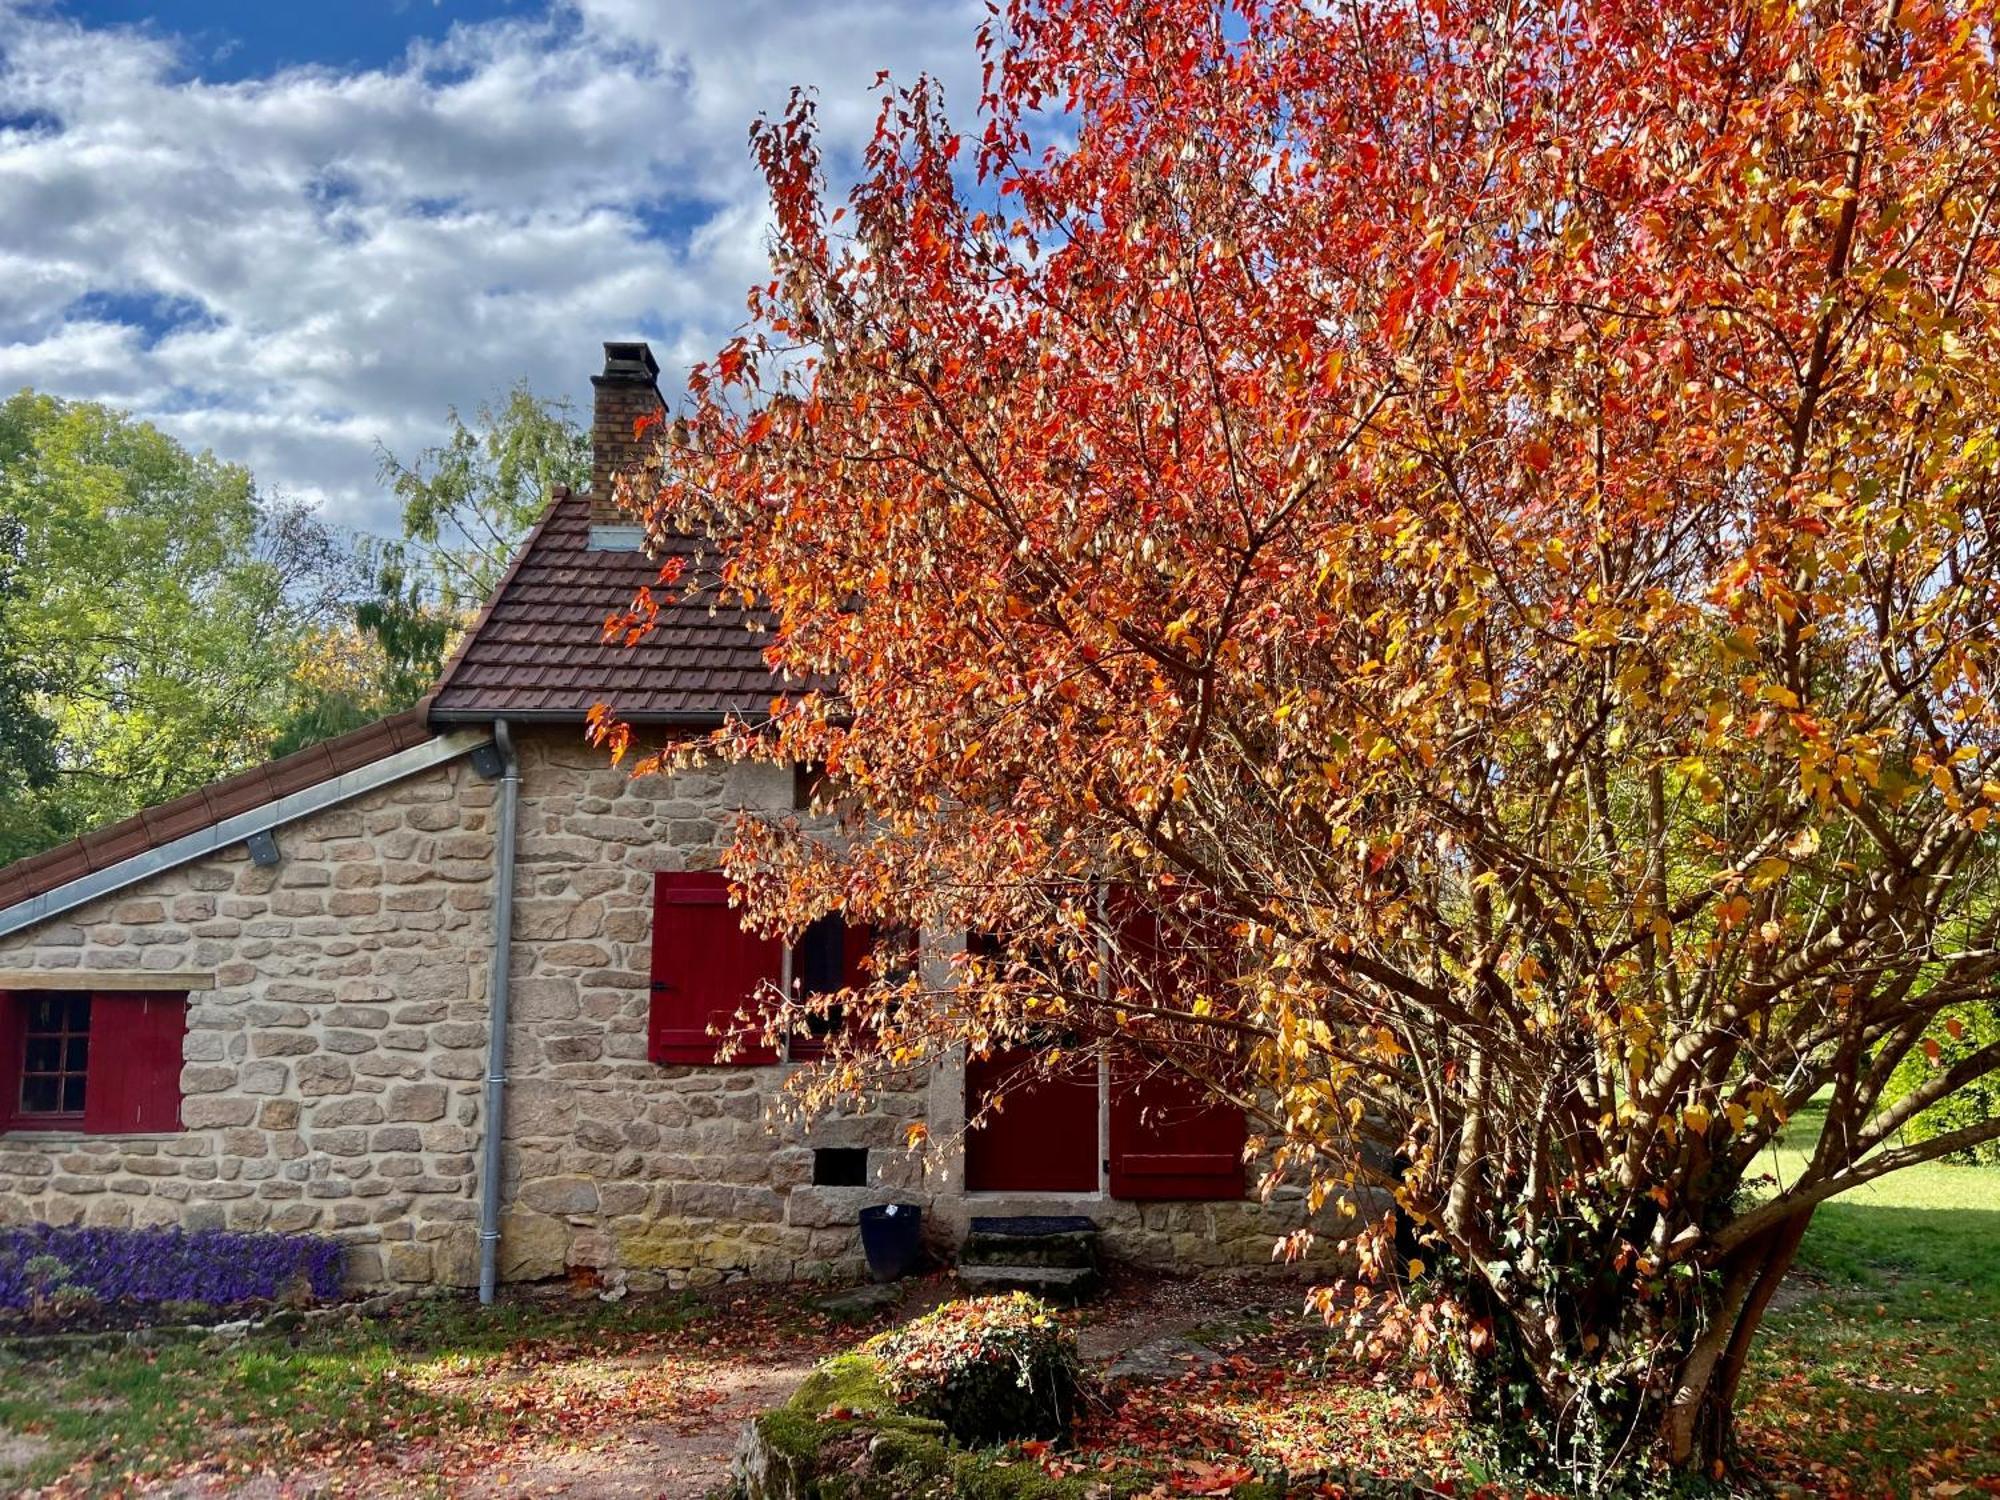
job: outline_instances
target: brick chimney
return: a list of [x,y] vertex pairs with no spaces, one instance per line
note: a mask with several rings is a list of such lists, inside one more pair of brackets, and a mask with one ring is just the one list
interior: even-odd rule
[[614,479],[619,473],[637,473],[659,435],[657,427],[636,440],[633,429],[638,418],[665,410],[658,384],[659,368],[647,342],[605,342],[603,373],[592,377],[594,404],[592,435],[592,471],[589,489],[591,509],[591,547],[606,550],[638,549],[643,543],[643,528],[635,516],[619,508],[614,497]]

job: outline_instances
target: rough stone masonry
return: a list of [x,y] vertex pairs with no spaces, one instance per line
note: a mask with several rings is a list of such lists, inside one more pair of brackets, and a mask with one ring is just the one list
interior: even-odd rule
[[[145,1136],[15,1130],[0,1137],[0,1219],[330,1232],[347,1243],[352,1283],[472,1285],[477,1276],[477,1171],[493,889],[495,788],[463,757],[279,829],[279,863],[260,868],[239,844],[0,941],[0,973],[29,974],[40,987],[186,989],[183,1131]],[[635,781],[567,727],[523,734],[499,1271],[508,1280],[576,1274],[615,1288],[855,1274],[859,1208],[892,1196],[924,1203],[938,1232],[955,1236],[974,1206],[902,1149],[908,1122],[921,1117],[944,1140],[964,1121],[960,1074],[942,1067],[922,1086],[816,1127],[810,1139],[771,1122],[783,1067],[661,1067],[646,1058],[653,873],[714,866],[738,808],[789,813],[793,779],[783,767],[718,765]],[[1273,1237],[1297,1212],[1244,1203],[1093,1203],[1113,1253],[1175,1264],[1268,1263]],[[868,1187],[815,1187],[810,1180],[815,1146],[869,1147]]]

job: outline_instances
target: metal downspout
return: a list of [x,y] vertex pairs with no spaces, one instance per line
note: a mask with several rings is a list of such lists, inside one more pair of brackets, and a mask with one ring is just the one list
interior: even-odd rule
[[494,738],[501,760],[497,861],[495,870],[494,939],[489,971],[489,1050],[482,1115],[484,1131],[481,1180],[479,1302],[490,1305],[495,1295],[501,1202],[501,1179],[515,852],[520,779],[519,766],[507,721],[499,718],[493,724]]

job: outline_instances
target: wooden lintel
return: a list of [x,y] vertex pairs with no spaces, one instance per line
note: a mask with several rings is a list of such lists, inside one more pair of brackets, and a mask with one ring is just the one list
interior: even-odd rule
[[176,992],[213,990],[217,985],[214,971],[165,971],[60,969],[51,968],[26,970],[0,969],[0,991],[65,990]]

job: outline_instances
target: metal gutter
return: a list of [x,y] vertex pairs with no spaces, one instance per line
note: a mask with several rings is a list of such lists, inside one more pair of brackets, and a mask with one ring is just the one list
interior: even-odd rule
[[[588,709],[507,709],[501,715],[489,708],[434,708],[429,716],[432,724],[485,724],[494,722],[500,717],[517,724],[586,724],[589,717]],[[715,710],[615,713],[618,720],[637,725],[706,728],[718,727],[730,719],[768,717],[768,699],[761,707],[730,711]]]
[[509,997],[513,899],[520,779],[519,764],[507,719],[493,721],[493,739],[501,760],[498,840],[495,871],[494,932],[488,982],[489,1044],[482,1121],[483,1125],[480,1222],[479,1299],[483,1305],[493,1302],[497,1277]]
[[490,735],[471,729],[456,730],[305,788],[95,871],[0,910],[0,937],[18,932],[154,875],[177,867],[478,750],[490,741]]

